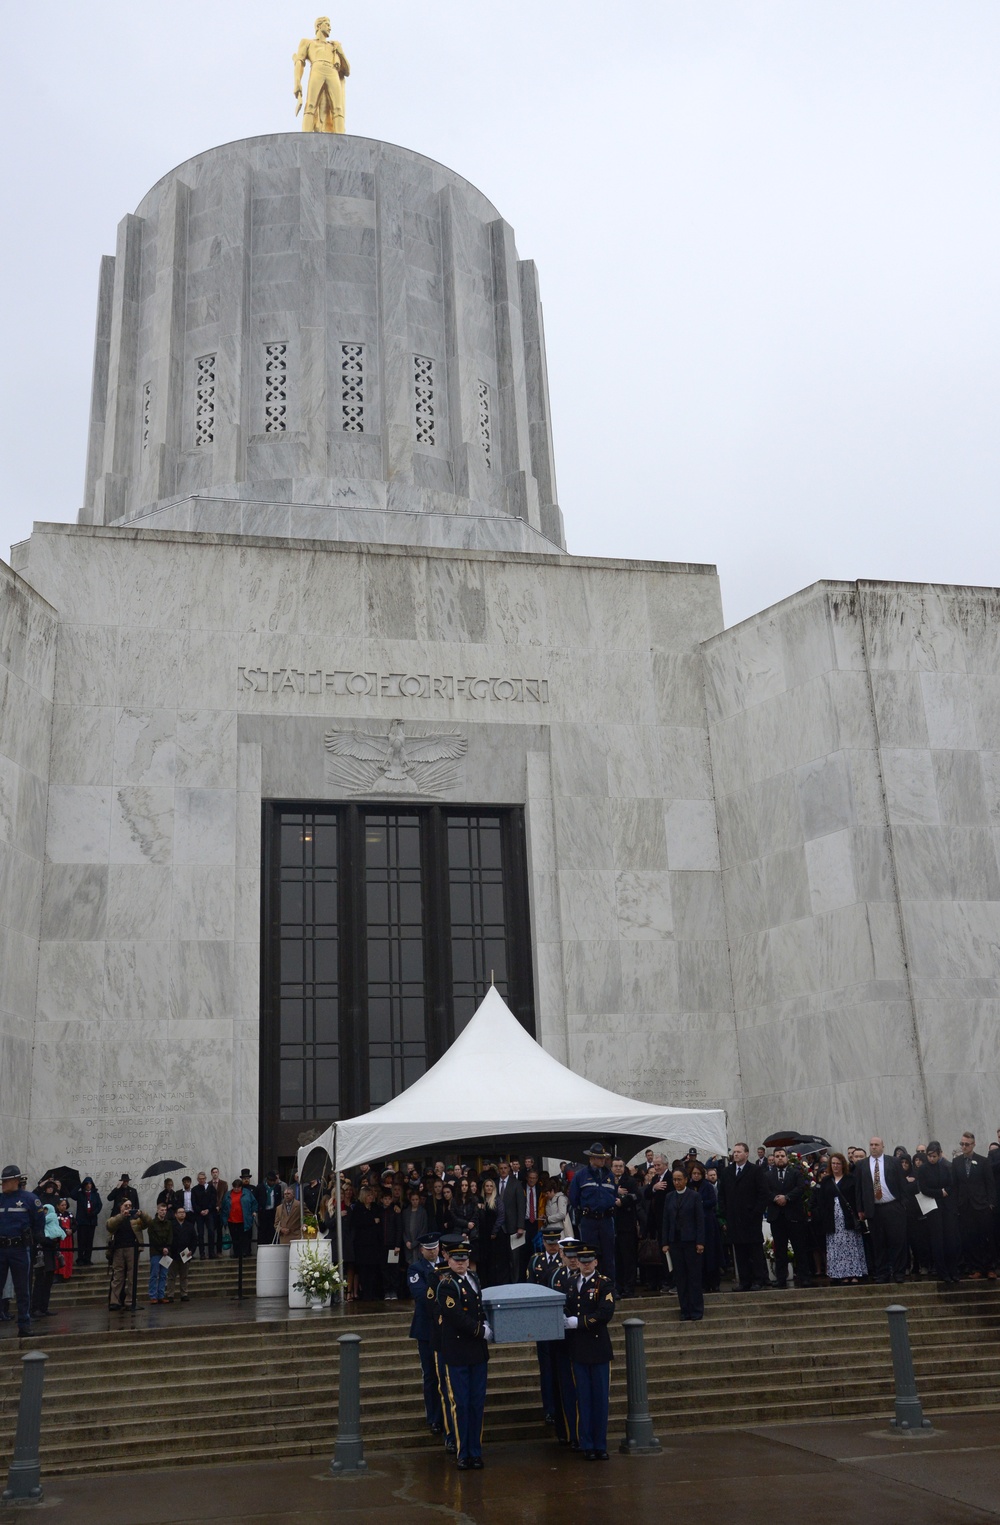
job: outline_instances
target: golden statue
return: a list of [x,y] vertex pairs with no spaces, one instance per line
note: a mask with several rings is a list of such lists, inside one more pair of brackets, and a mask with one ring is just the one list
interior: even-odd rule
[[296,116],[303,105],[302,78],[306,62],[310,64],[310,69],[303,121],[303,131],[345,133],[345,81],[350,72],[349,64],[339,43],[330,39],[331,23],[328,17],[318,17],[315,26],[316,37],[303,39],[294,57],[294,95],[298,102]]

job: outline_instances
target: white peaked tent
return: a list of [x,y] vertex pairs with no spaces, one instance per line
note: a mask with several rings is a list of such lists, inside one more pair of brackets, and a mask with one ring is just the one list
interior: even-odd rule
[[440,1060],[403,1093],[370,1113],[336,1123],[297,1153],[300,1176],[308,1156],[317,1149],[328,1153],[338,1173],[362,1162],[378,1162],[419,1146],[447,1144],[498,1148],[524,1138],[562,1149],[575,1142],[578,1152],[594,1138],[637,1147],[655,1140],[672,1140],[723,1155],[727,1148],[725,1113],[721,1110],[679,1108],[638,1101],[614,1093],[578,1075],[547,1053],[517,1020],[495,988],[491,987],[471,1020]]

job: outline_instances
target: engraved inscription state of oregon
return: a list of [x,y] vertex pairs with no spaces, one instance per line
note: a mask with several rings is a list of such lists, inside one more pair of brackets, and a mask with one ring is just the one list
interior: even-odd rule
[[261,667],[239,666],[237,691],[279,696],[300,694],[321,695],[349,698],[383,698],[397,700],[443,699],[545,704],[549,702],[548,680],[536,677],[484,676],[461,674],[437,675],[391,671],[282,667]]

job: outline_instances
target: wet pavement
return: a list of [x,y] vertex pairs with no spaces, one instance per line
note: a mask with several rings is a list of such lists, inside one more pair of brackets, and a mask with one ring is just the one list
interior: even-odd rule
[[53,1480],[38,1513],[73,1525],[187,1525],[235,1519],[246,1525],[377,1525],[388,1519],[416,1525],[577,1525],[580,1520],[667,1524],[690,1519],[698,1525],[775,1525],[776,1521],[807,1519],[810,1525],[974,1525],[1000,1521],[1000,1414],[959,1414],[938,1421],[934,1434],[921,1439],[896,1439],[885,1424],[862,1421],[707,1432],[663,1441],[660,1456],[628,1458],[613,1454],[609,1463],[590,1463],[545,1441],[486,1448],[486,1471],[459,1474],[443,1455],[366,1453],[369,1475],[332,1479],[317,1458],[284,1462],[276,1457],[259,1464],[128,1473],[126,1455],[113,1476]]

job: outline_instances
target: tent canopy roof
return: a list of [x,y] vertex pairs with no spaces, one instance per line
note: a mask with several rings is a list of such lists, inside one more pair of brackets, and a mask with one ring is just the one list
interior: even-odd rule
[[672,1140],[713,1153],[727,1152],[725,1112],[715,1109],[690,1109],[656,1105],[621,1096],[574,1073],[542,1048],[517,1020],[495,988],[491,987],[471,1020],[440,1060],[406,1090],[384,1105],[364,1115],[338,1122],[297,1153],[300,1172],[312,1151],[326,1150],[340,1171],[367,1162],[374,1163],[422,1146],[441,1145],[504,1149],[525,1138],[561,1149],[573,1144],[581,1147],[596,1139],[634,1149],[655,1140]]

